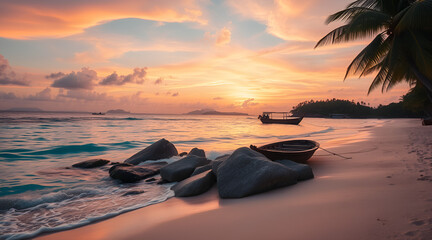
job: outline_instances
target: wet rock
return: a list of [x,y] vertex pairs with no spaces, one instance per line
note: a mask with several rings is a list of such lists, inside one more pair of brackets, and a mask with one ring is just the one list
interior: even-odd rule
[[133,190],[129,191],[123,194],[122,196],[136,195],[144,193],[146,191],[140,190]]
[[109,160],[101,159],[90,159],[92,160],[88,160],[77,163],[72,165],[72,167],[79,168],[93,168],[103,166],[109,163],[110,162]]
[[164,184],[169,183],[169,182],[161,178],[157,183],[159,185],[160,185]]
[[160,140],[156,142],[132,156],[124,161],[125,163],[129,163],[135,165],[148,160],[156,160],[168,158],[178,155],[177,149],[175,147],[172,143],[167,140],[163,139],[160,139]]
[[296,162],[289,160],[279,160],[275,161],[275,162],[279,163],[292,170],[298,173],[298,179],[296,180],[301,181],[306,180],[314,178],[314,175],[311,167],[305,164],[296,163]]
[[278,163],[271,161],[262,154],[245,147],[238,149],[227,159],[220,164],[217,168],[217,178],[219,194],[221,198],[240,198],[274,189],[280,187],[292,185],[297,183],[298,174],[294,171]]
[[210,171],[212,170],[208,170],[206,171],[186,179],[178,183],[171,188],[174,192],[176,197],[186,197],[195,196],[203,193],[209,190],[214,184],[216,180],[214,174]]
[[197,148],[193,148],[188,154],[188,156],[193,155],[201,157],[206,157],[205,151],[202,149]]
[[192,176],[199,174],[208,170],[211,170],[212,168],[212,162],[209,163],[209,164],[202,166],[196,168],[191,175]]
[[196,168],[210,163],[210,160],[207,159],[203,157],[199,157],[194,155],[191,155],[169,164],[161,169],[160,172],[161,177],[166,181],[171,182],[177,182],[185,179],[191,176],[191,175],[195,169]]
[[182,157],[187,155],[189,153],[185,152],[183,152],[178,155],[178,156]]
[[144,181],[146,182],[154,182],[158,180],[155,178],[149,178]]
[[156,162],[154,163],[137,166],[129,164],[122,163],[122,164],[115,165],[109,169],[109,173],[112,178],[122,180],[120,181],[130,183],[132,182],[136,182],[141,180],[155,175],[159,173],[161,168],[168,164],[164,162]]

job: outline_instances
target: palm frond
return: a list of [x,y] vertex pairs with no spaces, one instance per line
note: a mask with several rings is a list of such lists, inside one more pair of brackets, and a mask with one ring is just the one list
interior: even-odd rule
[[328,24],[334,21],[341,20],[339,21],[347,20],[351,18],[361,12],[366,11],[373,11],[379,14],[381,12],[379,12],[375,10],[363,7],[350,7],[352,8],[348,8],[335,13],[329,16],[326,20],[326,24]]
[[337,38],[344,34],[346,31],[348,27],[347,25],[343,25],[343,26],[337,28],[328,33],[328,34],[318,41],[315,47],[314,48],[320,47],[326,45],[330,43],[332,44],[335,43]]
[[349,20],[348,24],[342,26],[335,29],[319,40],[315,47],[315,48],[326,45],[330,43],[332,44],[366,38],[374,35],[385,29],[388,24],[390,17],[389,15],[384,14],[371,10],[359,12]]
[[373,61],[369,61],[363,68],[363,71],[360,67],[355,73],[356,74],[360,71],[362,71],[359,76],[359,78],[378,70],[380,66],[380,64],[387,55],[390,50],[392,46],[393,38],[393,36],[388,36],[385,39],[376,51],[375,58],[373,58]]
[[359,6],[360,7],[364,7],[374,9],[381,5],[381,0],[358,0],[351,3],[347,6],[347,8]]
[[395,28],[395,33],[399,33],[406,30],[415,30],[432,31],[432,0],[424,0],[422,1],[416,1],[411,5],[400,15],[401,17],[397,24]]
[[389,73],[388,69],[385,65],[385,59],[383,63],[382,61],[382,64],[378,73],[372,82],[368,90],[368,95],[375,89],[380,85],[382,85],[382,84],[387,77],[388,74],[392,74],[390,73]]
[[359,78],[363,77],[364,76],[368,75],[372,73],[380,70],[382,66],[382,61],[384,60],[380,59],[382,60],[378,63],[374,65],[364,69],[362,73],[360,74]]
[[386,34],[383,32],[376,36],[374,40],[359,53],[354,59],[348,67],[345,75],[344,80],[350,75],[356,74],[363,71],[367,68],[379,62],[383,55],[387,53],[388,49],[385,44],[383,47],[383,44],[386,40]]

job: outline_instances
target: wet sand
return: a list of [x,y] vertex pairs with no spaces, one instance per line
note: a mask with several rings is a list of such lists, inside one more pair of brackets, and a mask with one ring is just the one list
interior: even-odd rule
[[241,199],[219,199],[216,188],[198,197],[186,198],[172,198],[165,202],[140,209],[103,221],[79,228],[43,236],[38,239],[202,239],[429,239],[432,234],[432,160],[432,126],[421,126],[420,120],[410,119],[406,120],[389,120],[385,126],[367,128],[363,131],[370,131],[370,137],[366,140],[328,149],[353,159],[343,159],[319,150],[309,162],[315,173],[315,179],[302,182],[292,186]]

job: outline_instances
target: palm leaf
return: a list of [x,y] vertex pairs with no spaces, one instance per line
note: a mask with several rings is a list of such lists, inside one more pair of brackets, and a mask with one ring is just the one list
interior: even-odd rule
[[384,14],[374,11],[371,10],[359,12],[354,16],[350,20],[348,24],[342,26],[335,29],[329,33],[317,42],[315,48],[326,45],[330,43],[333,44],[342,42],[346,42],[358,39],[361,39],[372,36],[386,28],[388,24],[390,17],[389,15]]
[[383,53],[386,53],[382,51],[381,52],[383,42],[385,41],[385,33],[380,33],[382,34],[377,35],[374,40],[359,53],[354,59],[348,67],[344,79],[345,79],[350,75],[358,73],[360,71],[364,71],[364,69],[368,66],[370,66],[377,63],[380,59]]
[[341,20],[339,21],[346,20],[347,20],[351,18],[357,14],[364,11],[373,11],[379,14],[381,13],[375,10],[363,7],[351,7],[338,12],[331,15],[326,19],[326,24],[328,24],[334,21]]
[[368,90],[368,95],[375,89],[380,85],[382,85],[382,84],[387,77],[388,74],[390,74],[392,73],[389,73],[388,68],[386,65],[387,60],[385,58],[382,63],[381,61],[380,68],[380,69],[378,73],[372,82]]
[[374,9],[381,5],[381,0],[357,0],[348,5],[347,8],[354,7],[358,6],[363,7]]
[[424,0],[422,1],[417,1],[410,6],[403,14],[398,22],[394,32],[399,33],[408,29],[412,31],[415,30],[432,31],[432,0]]

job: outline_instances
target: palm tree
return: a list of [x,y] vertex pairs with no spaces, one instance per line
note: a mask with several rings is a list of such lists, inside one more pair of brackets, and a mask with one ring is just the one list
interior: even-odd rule
[[344,79],[351,75],[358,75],[362,77],[377,71],[377,73],[369,88],[368,94],[378,86],[382,85],[382,91],[386,90],[403,81],[407,81],[411,86],[416,85],[426,88],[431,102],[432,102],[432,0],[357,0],[348,5],[346,9],[329,16],[326,21],[327,24],[338,20],[345,21],[346,24],[335,29],[319,40],[315,47],[366,38],[375,36],[373,40],[357,55],[348,67]]

